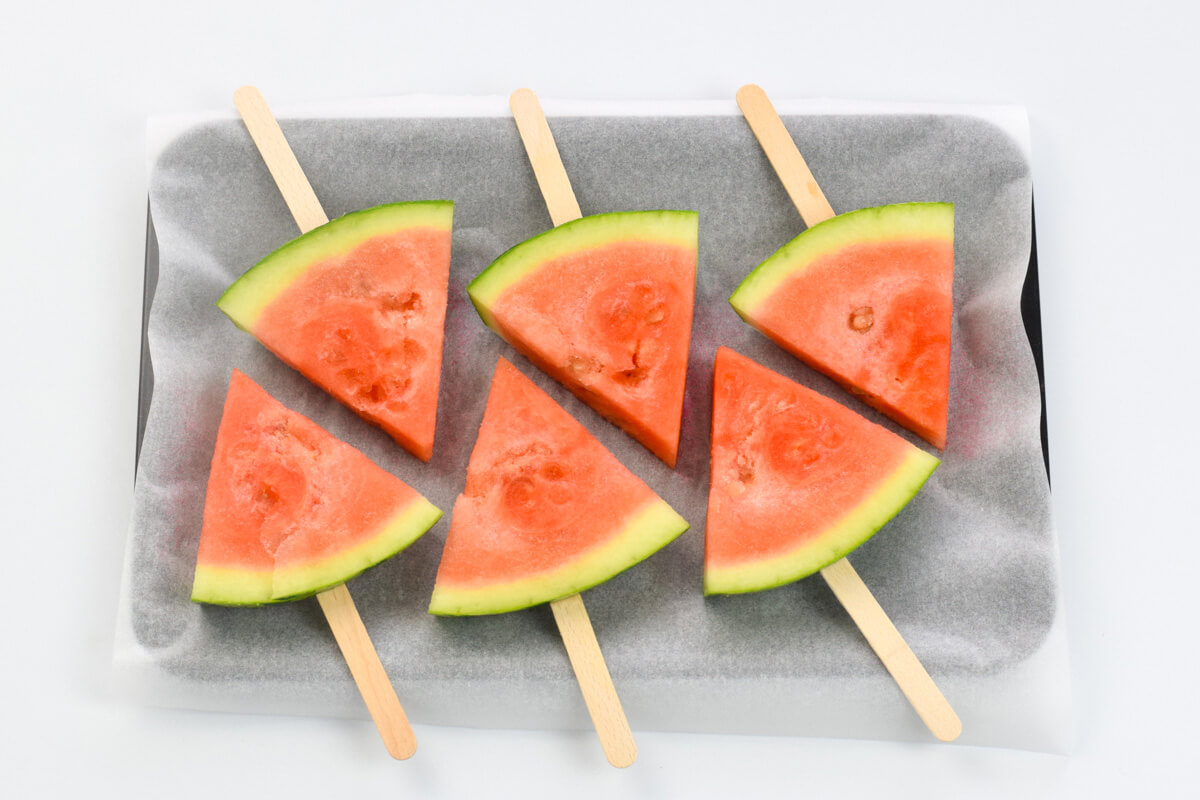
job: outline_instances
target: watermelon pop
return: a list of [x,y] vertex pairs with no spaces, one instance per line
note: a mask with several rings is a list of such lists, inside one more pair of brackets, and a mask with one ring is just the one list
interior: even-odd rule
[[673,468],[677,454],[691,329],[698,242],[697,213],[689,211],[645,211],[601,214],[574,219],[513,247],[473,280],[467,289],[484,323],[541,368]]
[[[509,251],[472,283],[470,293],[483,320],[527,356],[673,466],[678,442],[694,289],[696,217],[683,211],[604,215],[584,220],[537,97],[523,88],[510,95],[510,107],[556,229]],[[516,608],[552,598],[551,609],[609,764],[624,768],[636,760],[636,746],[581,598],[576,592],[626,568],[682,533],[687,525],[564,412],[502,359],[487,403],[526,409],[513,418],[546,421],[542,430],[527,430],[537,445],[527,452],[535,462],[546,453],[559,453],[561,460],[546,463],[538,475],[509,473],[502,496],[485,477],[497,466],[488,455],[498,452],[487,416],[470,463],[467,491],[457,504],[431,611]],[[535,542],[556,529],[562,543],[545,549],[545,560],[536,548],[515,547],[523,555],[508,565],[509,575],[488,565],[505,563],[505,550],[521,542],[525,525],[533,525]],[[504,532],[491,540],[503,549],[484,548],[483,529],[489,524]],[[600,475],[616,494],[598,497],[590,474]],[[496,594],[473,589],[491,583]],[[576,513],[570,529],[562,521]],[[548,514],[534,507],[544,500]]]
[[511,611],[549,602],[608,761],[616,767],[629,766],[636,757],[636,747],[579,592],[602,582],[648,557],[684,532],[689,524],[613,456],[576,420],[502,357],[495,371],[481,427],[468,466],[466,486],[456,502],[429,610],[438,615],[490,614]]
[[483,321],[506,341],[602,415],[631,435],[670,467],[676,466],[693,313],[698,245],[698,221],[696,212],[670,210],[606,213],[582,217],[541,108],[532,92],[520,90],[512,95],[512,107],[555,228],[511,248],[471,282],[467,289]]
[[354,212],[314,228],[266,256],[227,289],[217,304],[230,318],[283,360],[370,422],[383,428],[395,441],[424,462],[431,459],[435,432],[450,254],[453,203],[447,201],[393,203]]
[[241,328],[251,333],[267,348],[368,421],[383,428],[396,442],[424,462],[431,459],[435,432],[449,272],[453,203],[446,201],[390,203],[329,220],[261,94],[252,86],[235,92],[235,102],[303,235],[273,250],[226,290],[217,305]]
[[812,367],[845,385],[851,392],[939,448],[945,448],[949,389],[954,246],[954,208],[950,203],[903,203],[858,210],[836,216],[761,88],[750,85],[739,91],[737,100],[808,227],[750,273],[729,299],[735,310],[747,322]]
[[302,415],[283,406],[247,376],[235,369],[230,381],[209,476],[192,597],[193,601],[224,605],[258,605],[304,598],[341,583],[403,550],[439,520],[443,513],[410,487]]
[[[705,583],[708,593],[751,591],[785,583],[818,570],[928,728],[943,742],[957,738],[963,729],[958,716],[845,556],[882,526],[914,496],[938,462],[914,446],[730,351],[719,352],[714,377],[713,457]],[[735,309],[753,324],[766,309],[764,329],[794,352],[837,377],[852,376],[868,388],[875,376],[924,422],[918,425],[940,446],[944,444],[949,347],[952,211],[942,203],[869,210],[837,218],[767,96],[757,85],[746,85],[736,94],[740,108],[809,228],[809,238],[794,240],[743,282],[735,296]],[[770,441],[752,442],[765,405],[779,416],[765,428]],[[785,335],[807,327],[817,332],[811,352]],[[843,376],[811,353],[837,353]],[[880,396],[851,382],[851,388],[887,412]],[[732,528],[741,525],[750,544],[734,542]],[[870,363],[883,352],[882,366]],[[803,311],[819,321],[810,324]]]
[[573,595],[602,582],[648,557],[684,532],[689,524],[614,456],[574,418],[504,358],[497,363],[481,427],[468,465],[465,489],[456,501],[429,611],[441,615],[490,614],[521,609]]
[[224,605],[257,605],[294,600],[315,594],[390,755],[398,759],[408,759],[417,748],[412,729],[343,582],[404,549],[436,523],[443,513],[411,488],[303,416],[283,406],[240,371],[232,371],[209,477],[192,594],[192,601]]
[[751,272],[730,298],[730,303],[742,318],[809,365],[848,386],[854,394],[941,449],[945,447],[948,400],[953,271],[953,205],[946,203],[904,203],[865,209],[838,215],[807,229]]
[[[317,592],[317,599],[380,736],[393,758],[408,759],[416,750],[415,735],[344,583],[337,583],[401,549],[435,523],[434,508],[401,483],[300,416],[274,405],[235,374],[233,387],[234,413],[211,483],[226,506],[217,505],[202,540],[194,597],[210,601],[270,602]],[[446,281],[437,279],[439,252],[448,260],[449,210],[447,204],[402,205],[351,216],[327,226],[328,219],[259,90],[246,85],[233,94],[236,107],[303,234],[318,230],[277,250],[222,298],[223,308],[241,325],[264,332],[269,340],[282,328],[282,348],[290,332],[317,351],[315,363],[303,351],[291,357],[320,379],[324,362],[345,364],[342,386],[370,386],[365,393],[372,403],[397,399],[397,388],[407,404],[414,396],[409,387],[382,383],[378,367],[392,368],[396,359],[385,349],[372,364],[360,338],[373,336],[374,300],[382,289],[383,312],[417,312],[417,327],[436,339],[438,355],[431,367],[427,350],[412,375],[434,383],[416,394],[417,415],[373,419],[425,459],[432,444],[432,423],[422,419],[435,411]],[[260,575],[249,581],[230,583],[227,562],[239,550],[223,528],[234,508],[261,529],[258,551],[249,540],[240,549]],[[402,253],[407,246],[423,251],[427,297],[421,299],[403,280],[409,260]],[[304,536],[295,525],[303,510],[312,516]],[[376,280],[368,272],[374,256],[386,267]],[[266,560],[261,550],[272,558],[268,580]],[[320,309],[314,316],[305,306],[310,303]]]
[[866,541],[910,501],[939,463],[938,459],[843,406],[729,349],[720,347],[714,363],[711,474],[706,528],[705,593],[712,594],[751,592],[790,583],[834,563]]

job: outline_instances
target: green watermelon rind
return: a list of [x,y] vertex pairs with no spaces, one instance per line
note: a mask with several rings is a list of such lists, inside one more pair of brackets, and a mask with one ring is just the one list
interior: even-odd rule
[[828,528],[798,548],[783,555],[726,567],[706,567],[704,578],[704,595],[736,594],[760,591],[786,585],[806,577],[843,558],[868,540],[897,514],[918,492],[940,463],[938,458],[914,446],[905,459],[874,493]]
[[464,587],[441,584],[435,585],[429,609],[430,614],[442,616],[457,616],[495,614],[519,610],[573,595],[604,582],[647,558],[674,540],[689,528],[689,523],[662,499],[654,498],[633,515],[625,526],[605,542],[571,563],[563,565],[549,572],[505,583]]
[[444,513],[423,497],[417,496],[385,522],[376,536],[332,557],[284,571],[253,571],[197,564],[191,600],[197,602],[230,606],[257,606],[291,601],[311,596],[343,583],[404,550],[436,524]]
[[259,606],[276,602],[271,599],[271,589],[273,570],[245,570],[234,567],[217,567],[197,564],[194,576],[191,598],[192,602],[228,606]]
[[741,318],[755,327],[755,310],[787,279],[802,271],[816,259],[851,245],[933,238],[953,240],[954,220],[954,207],[952,203],[938,202],[934,203],[902,203],[866,208],[835,216],[807,229],[780,248],[745,277],[731,296],[729,302]]
[[586,216],[565,223],[517,244],[502,254],[468,284],[468,293],[480,317],[489,328],[503,336],[489,309],[505,291],[550,261],[563,256],[614,243],[639,241],[669,243],[693,250],[698,249],[698,213],[690,210],[651,210],[614,212]]
[[267,255],[229,286],[216,304],[240,329],[250,332],[265,307],[314,264],[336,256],[348,253],[371,238],[413,228],[426,227],[449,230],[452,224],[454,202],[445,200],[390,203],[346,214],[297,237]]

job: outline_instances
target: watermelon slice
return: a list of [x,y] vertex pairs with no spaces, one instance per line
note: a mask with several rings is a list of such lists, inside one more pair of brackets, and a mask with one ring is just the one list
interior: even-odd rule
[[441,518],[442,512],[411,488],[303,416],[283,406],[245,375],[234,369],[226,398],[208,482],[192,601],[226,605],[256,605],[295,599],[335,586],[407,547]]
[[537,365],[673,468],[677,454],[691,330],[698,242],[697,213],[689,211],[644,211],[593,215],[568,222],[511,248],[469,284],[468,291],[484,323]]
[[453,204],[446,201],[389,204],[345,215],[307,233],[271,253],[228,288],[217,304],[231,319],[286,362],[370,422],[381,427],[402,446],[424,462],[430,459],[434,442],[449,268]]
[[796,581],[844,557],[874,534],[915,495],[940,461],[879,425],[723,346],[715,359],[711,474],[706,536],[704,589],[706,594],[752,592]]
[[493,614],[515,610],[569,596],[609,579],[659,550],[686,530],[689,524],[623,465],[578,422],[502,357],[497,365],[480,430],[468,467],[465,490],[456,501],[429,611],[441,615]]
[[749,274],[729,300],[742,318],[809,365],[844,384],[862,399],[939,448],[945,447],[948,403],[953,271],[953,205],[945,203],[910,203],[869,208],[837,216],[804,231]]

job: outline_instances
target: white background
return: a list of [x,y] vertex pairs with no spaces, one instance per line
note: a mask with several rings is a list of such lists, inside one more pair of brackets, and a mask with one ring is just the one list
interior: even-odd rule
[[[707,797],[772,791],[804,796],[994,797],[1195,796],[1190,764],[1200,745],[1191,582],[1200,554],[1194,517],[1197,381],[1196,306],[1200,299],[1200,263],[1185,242],[1196,231],[1200,203],[1194,37],[1200,13],[1192,3],[908,2],[869,0],[840,4],[639,2],[507,4],[344,2],[328,9],[300,3],[241,3],[25,4],[0,10],[0,253],[0,334],[4,343],[2,515],[7,556],[0,564],[8,610],[0,616],[0,793],[8,797],[331,796],[461,797],[465,795]],[[256,82],[275,105],[406,93],[503,94],[527,84],[544,96],[607,99],[722,99],[750,80],[777,96],[1023,104],[1031,116],[1053,476],[1072,657],[1076,730],[1068,755],[877,742],[639,734],[639,763],[623,773],[606,767],[591,733],[476,731],[417,726],[421,750],[406,764],[387,759],[369,722],[191,713],[128,707],[108,689],[108,666],[132,483],[146,197],[144,121],[153,114],[229,108],[234,87]]]

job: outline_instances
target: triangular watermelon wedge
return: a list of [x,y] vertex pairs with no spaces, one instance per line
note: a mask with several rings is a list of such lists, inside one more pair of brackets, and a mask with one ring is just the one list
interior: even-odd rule
[[303,416],[283,406],[244,374],[234,369],[230,382],[209,475],[192,597],[193,601],[225,605],[255,605],[302,598],[339,584],[404,549],[437,522],[443,513],[410,487]]
[[698,246],[697,213],[689,211],[642,211],[593,215],[568,222],[511,248],[471,282],[467,289],[483,321],[529,359],[673,468],[677,455],[691,331]]
[[348,214],[314,229],[269,254],[227,289],[216,305],[235,322],[283,360],[373,424],[377,424],[413,455],[426,462],[431,458],[435,433],[450,256],[453,204],[446,200],[389,204]]
[[954,215],[952,203],[907,203],[865,209],[839,215],[807,229],[751,272],[729,299],[738,315],[809,365],[840,382],[865,401],[940,448],[945,448],[948,406],[954,247]]
[[502,357],[497,365],[479,433],[468,467],[465,490],[456,501],[429,611],[441,615],[491,614],[516,610],[573,595],[610,578],[648,557],[684,532],[689,524],[617,459],[576,420]]
[[872,536],[916,494],[940,461],[879,425],[725,347],[718,349],[714,370],[711,476],[706,528],[704,593],[708,594],[752,592],[796,581],[842,558]]

